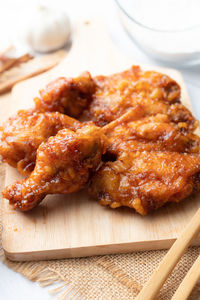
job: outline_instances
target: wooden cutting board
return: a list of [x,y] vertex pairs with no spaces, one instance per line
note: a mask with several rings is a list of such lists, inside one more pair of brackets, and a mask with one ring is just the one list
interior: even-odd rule
[[[178,205],[171,204],[144,218],[128,208],[112,209],[100,206],[95,200],[89,198],[85,191],[70,195],[52,195],[45,198],[41,205],[29,212],[23,213],[13,210],[8,204],[8,200],[3,200],[2,204],[3,218],[3,246],[6,256],[12,260],[31,260],[86,256],[92,255],[125,252],[140,250],[168,248],[193,215],[200,205],[199,197],[189,199]],[[137,62],[128,58],[118,51],[112,43],[103,24],[97,21],[79,22],[74,31],[73,46],[69,54],[59,66],[46,73],[18,84],[14,87],[10,113],[14,113],[20,108],[26,108],[33,105],[32,99],[45,84],[59,76],[75,76],[88,69],[93,75],[100,74],[108,74],[124,70]],[[168,69],[159,69],[172,77],[182,85],[182,101],[186,106],[190,106],[189,98],[181,76],[177,71]],[[21,178],[16,170],[7,165],[6,170],[6,185]],[[200,238],[194,242],[200,245]],[[153,67],[146,67],[150,69],[158,69]]]

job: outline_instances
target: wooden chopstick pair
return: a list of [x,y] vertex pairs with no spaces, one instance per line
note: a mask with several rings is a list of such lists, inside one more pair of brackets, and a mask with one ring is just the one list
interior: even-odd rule
[[[200,207],[184,230],[178,238],[174,243],[152,275],[136,298],[135,300],[153,300],[158,294],[162,286],[190,244],[192,240],[196,237],[200,230]],[[171,300],[183,300],[187,299],[190,294],[200,275],[200,254],[199,256],[181,283]]]

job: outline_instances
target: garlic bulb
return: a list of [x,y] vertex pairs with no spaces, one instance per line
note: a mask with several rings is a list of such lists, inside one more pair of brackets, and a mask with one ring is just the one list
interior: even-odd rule
[[60,11],[46,7],[40,5],[32,15],[31,22],[26,31],[25,35],[25,39],[29,46],[34,50],[40,52],[47,52],[59,49],[65,45],[69,39],[70,35],[70,24],[68,16],[64,13]]

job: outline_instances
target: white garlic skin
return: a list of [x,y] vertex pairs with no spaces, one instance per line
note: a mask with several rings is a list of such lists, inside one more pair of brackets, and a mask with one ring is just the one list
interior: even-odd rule
[[45,7],[38,7],[32,15],[30,25],[26,30],[25,36],[25,40],[30,47],[34,50],[41,53],[53,51],[62,48],[66,44],[70,37],[70,33],[71,31],[69,19],[67,15],[63,12],[49,8]]

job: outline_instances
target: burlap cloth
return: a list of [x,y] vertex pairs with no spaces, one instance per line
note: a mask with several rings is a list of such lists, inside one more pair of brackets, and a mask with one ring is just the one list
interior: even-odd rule
[[[158,264],[162,259],[166,252],[165,250],[159,251],[137,252],[128,254],[100,256],[85,258],[79,258],[58,260],[33,262],[13,262],[6,259],[1,248],[1,258],[7,266],[29,278],[30,280],[39,282],[43,286],[50,286],[56,283],[59,284],[57,288],[49,291],[56,293],[59,299],[64,299],[68,296],[82,299],[116,299],[133,299],[140,290]],[[159,300],[166,300],[170,299],[188,270],[200,253],[200,247],[193,247],[188,250],[179,263],[163,287],[158,297]],[[190,299],[195,300],[200,299],[200,280],[191,294]],[[0,184],[2,190],[4,183],[4,167],[1,163],[0,168]]]

